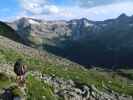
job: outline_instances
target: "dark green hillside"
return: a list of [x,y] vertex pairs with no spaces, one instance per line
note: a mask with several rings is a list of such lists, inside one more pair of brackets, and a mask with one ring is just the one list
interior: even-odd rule
[[23,42],[20,37],[16,32],[15,30],[14,30],[3,22],[0,22],[0,35],[4,36],[8,38],[18,42],[22,42],[23,44]]

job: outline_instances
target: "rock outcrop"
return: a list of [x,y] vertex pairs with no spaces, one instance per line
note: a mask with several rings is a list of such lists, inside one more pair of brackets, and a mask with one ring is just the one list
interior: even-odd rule
[[120,94],[109,89],[104,90],[106,91],[101,91],[97,89],[94,85],[89,85],[77,83],[72,80],[65,80],[61,78],[57,77],[54,75],[52,76],[44,75],[38,72],[31,72],[33,76],[42,81],[43,82],[47,83],[48,84],[54,88],[54,91],[55,95],[63,98],[63,100],[133,100],[133,97],[131,96],[127,96],[123,94]]

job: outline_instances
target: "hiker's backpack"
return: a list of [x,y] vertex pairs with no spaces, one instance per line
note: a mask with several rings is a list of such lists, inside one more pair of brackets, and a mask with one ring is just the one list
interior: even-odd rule
[[2,95],[2,100],[13,100],[13,94],[11,90],[10,89],[6,89],[4,93]]
[[24,75],[26,71],[24,64],[22,60],[18,60],[18,62],[17,60],[14,66],[14,72],[18,75]]

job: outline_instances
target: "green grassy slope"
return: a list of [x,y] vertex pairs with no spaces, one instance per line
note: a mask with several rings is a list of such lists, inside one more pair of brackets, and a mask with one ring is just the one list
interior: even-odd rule
[[[59,77],[61,77],[67,80],[70,79],[71,79],[79,83],[86,84],[90,85],[93,84],[98,88],[104,91],[104,85],[105,86],[115,91],[126,94],[133,95],[133,87],[129,85],[133,82],[133,81],[127,77],[123,77],[119,74],[116,72],[110,72],[103,70],[97,69],[99,70],[91,69],[89,70],[84,68],[81,66],[68,60],[58,57],[55,56],[49,53],[44,51],[45,52],[38,51],[34,49],[20,44],[12,41],[8,39],[1,36],[0,37],[0,70],[2,66],[2,64],[8,64],[11,69],[14,63],[15,63],[16,59],[20,58],[24,59],[24,60],[28,66],[29,70],[37,70],[45,74],[52,75],[54,74],[55,75]],[[28,89],[32,92],[28,94],[31,98],[34,94],[35,97],[33,98],[39,98],[45,95],[48,99],[51,95],[54,99],[53,95],[52,90],[50,87],[51,86],[46,85],[46,86],[47,87],[42,90],[41,87],[43,85],[45,86],[45,84],[42,84],[42,83],[29,76],[28,81]],[[44,94],[43,94],[40,92],[39,91],[45,91],[49,89],[48,94]],[[36,84],[37,84],[41,85],[36,89],[37,88],[33,86]],[[0,81],[0,84],[6,83],[6,81]],[[9,80],[7,83],[10,82]]]

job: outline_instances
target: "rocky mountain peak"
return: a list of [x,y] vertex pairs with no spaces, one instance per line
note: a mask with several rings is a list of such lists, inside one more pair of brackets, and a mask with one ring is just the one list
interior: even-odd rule
[[42,21],[40,20],[39,20],[31,18],[25,17],[24,17],[20,18],[20,19],[15,21],[16,24],[24,26],[23,25],[25,26],[34,24],[38,24]]
[[87,18],[83,18],[79,20],[84,21],[88,22],[88,19]]
[[129,18],[129,16],[128,16],[124,13],[123,13],[117,18],[121,20],[125,20]]

